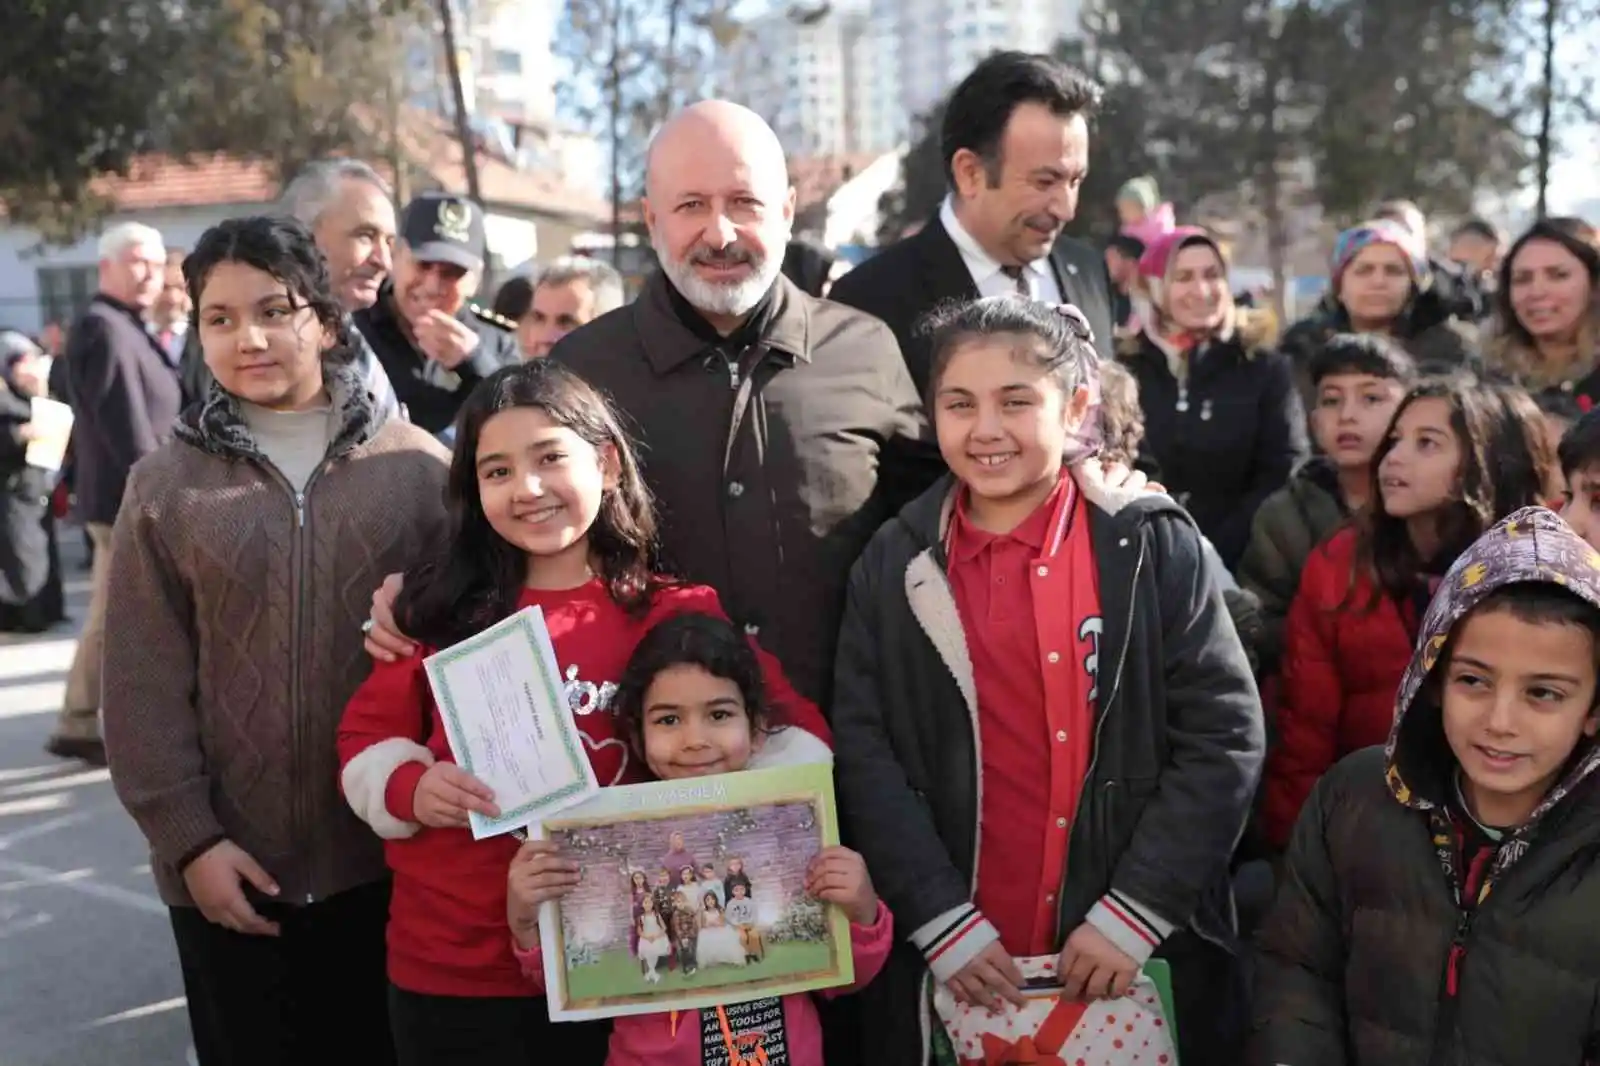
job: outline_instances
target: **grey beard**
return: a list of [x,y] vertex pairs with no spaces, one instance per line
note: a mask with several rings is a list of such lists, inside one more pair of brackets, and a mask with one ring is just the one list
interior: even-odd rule
[[663,270],[672,284],[689,303],[703,313],[724,316],[741,316],[753,310],[772,286],[781,271],[781,260],[771,257],[753,262],[753,273],[745,280],[731,285],[721,285],[708,282],[696,275],[692,264],[674,259],[658,246],[655,250]]

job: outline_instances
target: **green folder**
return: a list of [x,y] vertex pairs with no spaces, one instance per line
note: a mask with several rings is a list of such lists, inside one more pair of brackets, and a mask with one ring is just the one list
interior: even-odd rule
[[1162,1005],[1167,1025],[1171,1033],[1174,1047],[1173,1055],[1175,1066],[1179,1063],[1177,1050],[1178,1032],[1176,1013],[1172,990],[1170,965],[1165,959],[1151,958],[1142,966],[1142,971],[1156,986]]

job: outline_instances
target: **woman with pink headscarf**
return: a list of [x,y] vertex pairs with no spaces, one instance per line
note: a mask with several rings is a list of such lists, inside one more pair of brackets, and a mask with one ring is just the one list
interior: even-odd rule
[[1329,291],[1313,313],[1293,325],[1285,335],[1282,348],[1292,361],[1303,396],[1310,402],[1309,364],[1328,338],[1338,333],[1383,333],[1402,343],[1424,374],[1448,372],[1477,362],[1477,331],[1473,325],[1456,317],[1436,286],[1423,239],[1403,224],[1385,218],[1361,223],[1340,233],[1335,242]]
[[1247,541],[1254,512],[1263,499],[1285,483],[1292,469],[1308,452],[1305,420],[1287,359],[1271,348],[1276,326],[1271,314],[1238,308],[1233,301],[1223,247],[1204,229],[1185,225],[1154,239],[1140,260],[1140,274],[1149,293],[1139,333],[1122,344],[1119,358],[1137,379],[1146,428],[1145,446],[1159,466],[1159,479],[1188,510],[1230,570],[1237,562]]

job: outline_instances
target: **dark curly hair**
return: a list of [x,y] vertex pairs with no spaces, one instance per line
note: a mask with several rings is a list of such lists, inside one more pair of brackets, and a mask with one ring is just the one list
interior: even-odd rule
[[690,613],[675,616],[656,625],[638,642],[618,684],[614,705],[618,730],[631,747],[642,756],[646,697],[651,685],[659,674],[675,666],[694,665],[717,677],[731,682],[738,688],[754,732],[768,732],[775,728],[774,713],[768,704],[761,667],[751,643],[728,620],[707,614]]
[[311,308],[324,329],[335,337],[335,347],[329,354],[346,351],[350,340],[342,307],[336,296],[326,262],[307,226],[292,218],[274,216],[250,216],[225,220],[207,230],[183,261],[182,269],[191,304],[190,326],[198,336],[202,292],[212,272],[222,263],[240,263],[263,272],[284,284],[293,306]]
[[1123,365],[1114,361],[1107,361],[1099,366],[1100,416],[1102,433],[1101,454],[1104,459],[1133,467],[1139,456],[1139,449],[1146,433],[1137,378]]
[[631,442],[610,405],[591,385],[561,363],[541,359],[501,369],[476,385],[458,414],[456,440],[446,491],[451,529],[448,546],[442,554],[408,571],[394,610],[404,632],[435,648],[453,644],[511,615],[528,572],[525,554],[496,534],[484,513],[476,468],[478,444],[484,425],[497,413],[514,408],[536,408],[592,446],[611,445],[618,462],[618,484],[604,495],[598,516],[588,532],[590,550],[612,600],[634,615],[643,614],[667,581],[656,574],[657,517]]

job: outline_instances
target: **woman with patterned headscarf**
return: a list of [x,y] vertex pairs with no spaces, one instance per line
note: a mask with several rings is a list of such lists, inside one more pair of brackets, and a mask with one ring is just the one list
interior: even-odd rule
[[1308,366],[1329,337],[1339,333],[1372,333],[1388,335],[1403,344],[1424,374],[1446,372],[1477,362],[1477,332],[1472,324],[1457,317],[1436,287],[1423,238],[1405,225],[1388,218],[1364,222],[1340,233],[1334,245],[1329,292],[1311,314],[1291,327],[1284,337],[1283,348],[1294,364],[1297,381],[1308,404],[1312,401]]
[[1140,261],[1140,273],[1150,296],[1139,333],[1120,345],[1119,358],[1136,379],[1146,424],[1146,448],[1159,467],[1160,480],[1188,510],[1230,570],[1244,551],[1256,507],[1286,481],[1292,469],[1308,452],[1304,413],[1294,388],[1289,362],[1271,347],[1276,325],[1270,313],[1239,309],[1232,298],[1224,249],[1205,229],[1186,225],[1152,241]]

